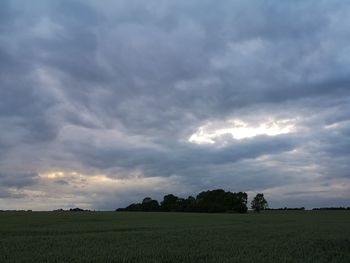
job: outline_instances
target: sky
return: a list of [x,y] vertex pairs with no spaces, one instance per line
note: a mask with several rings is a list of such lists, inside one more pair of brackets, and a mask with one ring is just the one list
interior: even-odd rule
[[170,192],[183,198],[210,189],[222,188],[227,191],[246,191],[251,198],[262,191],[271,207],[301,207],[350,206],[350,2],[339,0],[280,1],[178,0],[161,1],[117,0],[68,0],[48,1],[2,0],[0,4],[0,209],[22,209],[45,210],[75,207],[100,210],[110,210],[140,201],[146,196],[160,200]]

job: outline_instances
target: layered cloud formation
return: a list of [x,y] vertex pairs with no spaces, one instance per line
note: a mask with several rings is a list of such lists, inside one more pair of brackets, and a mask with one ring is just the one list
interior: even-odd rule
[[50,209],[77,206],[95,209],[113,209],[149,195],[159,199],[167,193],[186,195],[209,189],[222,188],[233,191],[264,192],[271,206],[350,206],[350,28],[349,5],[343,1],[187,1],[77,1],[73,0],[47,1],[3,0],[0,8],[0,209]]

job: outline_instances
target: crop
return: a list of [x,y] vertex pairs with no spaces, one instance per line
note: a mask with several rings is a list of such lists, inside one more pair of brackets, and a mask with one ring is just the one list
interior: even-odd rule
[[350,211],[267,211],[260,214],[227,214],[144,212],[0,212],[0,262],[170,262],[315,262],[350,262]]

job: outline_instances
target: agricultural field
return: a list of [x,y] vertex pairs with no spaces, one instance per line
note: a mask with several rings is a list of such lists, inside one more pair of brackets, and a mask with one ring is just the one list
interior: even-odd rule
[[350,262],[350,211],[269,211],[259,214],[218,214],[147,212],[0,212],[0,262],[177,262],[324,262]]

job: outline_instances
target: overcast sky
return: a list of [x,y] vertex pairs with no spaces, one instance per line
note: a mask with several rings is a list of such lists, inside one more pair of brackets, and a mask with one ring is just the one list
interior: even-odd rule
[[75,207],[104,210],[117,208],[150,196],[159,200],[169,192],[185,198],[204,190],[220,188],[232,191],[246,191],[250,197],[262,191],[272,207],[291,207],[350,206],[350,6],[348,1],[263,1],[155,0],[81,1],[69,0],[49,1],[2,0],[0,4],[0,209],[29,209],[40,210]]

